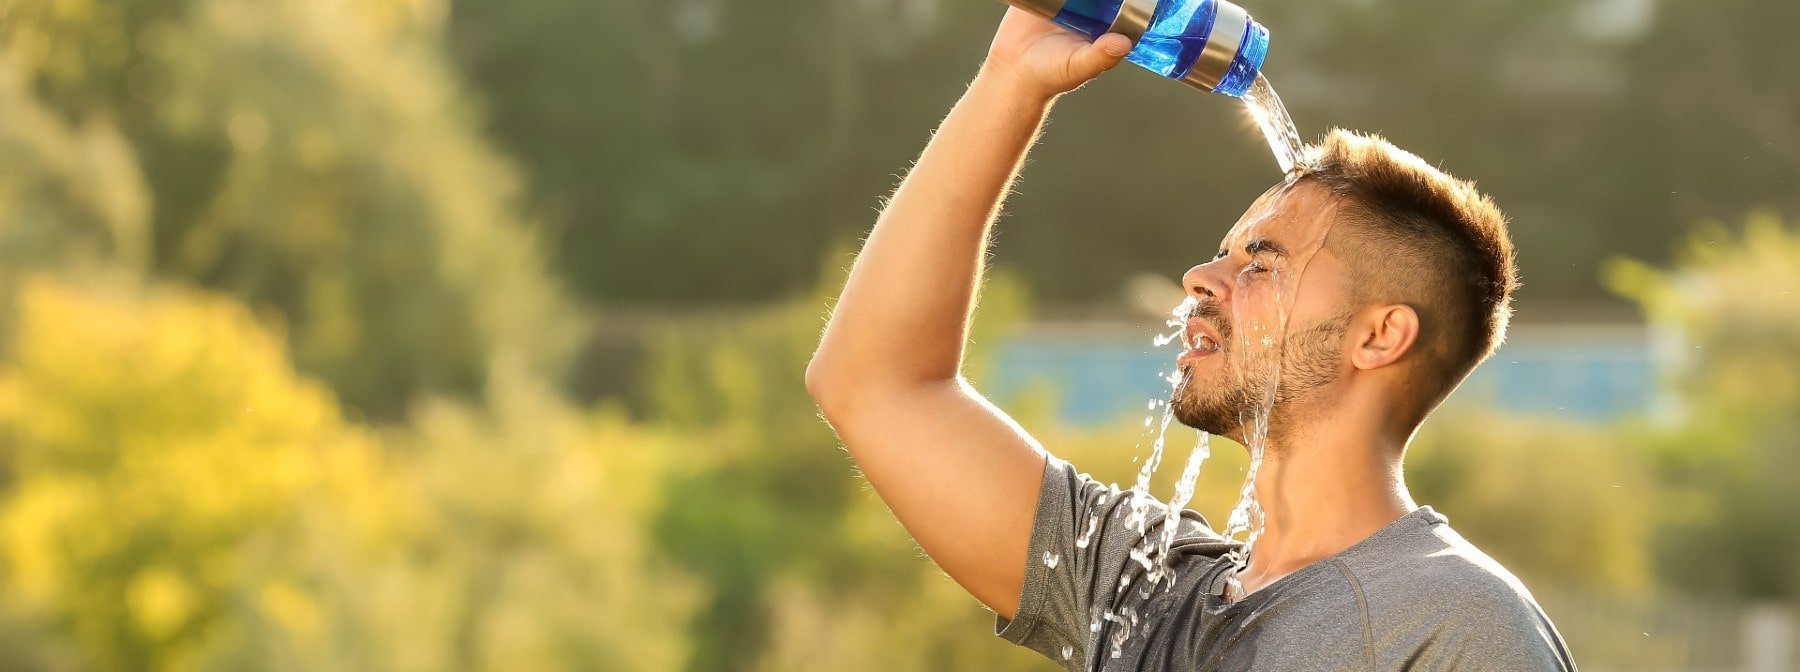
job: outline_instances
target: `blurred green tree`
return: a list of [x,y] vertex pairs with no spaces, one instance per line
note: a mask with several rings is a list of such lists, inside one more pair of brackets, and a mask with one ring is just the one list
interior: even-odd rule
[[[42,147],[79,143],[91,152],[37,151],[7,158],[37,180],[61,179],[78,203],[45,203],[45,196],[0,211],[11,241],[75,239],[108,231],[110,245],[97,248],[158,273],[225,290],[288,324],[300,368],[329,381],[346,402],[375,418],[394,419],[418,392],[474,394],[497,356],[551,368],[566,352],[571,340],[555,286],[542,272],[534,235],[515,213],[515,175],[480,138],[456,84],[437,56],[441,6],[432,2],[319,3],[302,1],[183,0],[119,3],[24,0],[10,4],[0,34],[8,98],[37,96],[41,111],[7,132],[31,132],[73,119],[75,128],[36,143]],[[20,250],[52,251],[50,243],[35,243]],[[90,177],[72,169],[103,168]]]
[[1609,284],[1641,304],[1648,320],[1669,335],[1668,351],[1679,364],[1667,383],[1679,398],[1678,414],[1666,419],[1663,432],[1648,444],[1659,449],[1659,475],[1671,493],[1665,505],[1657,507],[1670,533],[1660,536],[1659,556],[1664,581],[1700,593],[1742,598],[1800,600],[1800,529],[1792,524],[1792,514],[1800,507],[1800,403],[1800,231],[1766,210],[1747,217],[1740,234],[1716,223],[1703,226],[1683,245],[1675,268],[1664,272],[1637,261],[1616,260],[1608,268]]
[[442,401],[425,404],[406,433],[389,437],[407,446],[393,465],[399,484],[423,513],[413,535],[402,537],[405,550],[354,604],[363,609],[361,620],[384,630],[365,647],[383,654],[369,669],[390,669],[398,661],[415,670],[518,670],[680,669],[691,655],[687,625],[707,588],[668,562],[648,529],[661,502],[661,487],[673,456],[694,453],[691,438],[634,425],[614,410],[585,415],[567,406],[552,388],[519,370],[498,371],[483,406]]
[[1642,454],[1640,433],[1627,424],[1596,426],[1534,418],[1507,417],[1491,412],[1451,412],[1431,418],[1409,449],[1406,464],[1407,483],[1416,499],[1446,515],[1457,530],[1541,593],[1558,593],[1577,586],[1584,594],[1643,597],[1654,590],[1652,545],[1659,492],[1651,476],[1650,461]]
[[13,290],[32,274],[60,270],[105,274],[123,271],[127,276],[141,273],[148,259],[150,200],[130,146],[115,124],[95,118],[77,126],[43,104],[15,58],[0,55],[0,134],[0,348],[13,336]]

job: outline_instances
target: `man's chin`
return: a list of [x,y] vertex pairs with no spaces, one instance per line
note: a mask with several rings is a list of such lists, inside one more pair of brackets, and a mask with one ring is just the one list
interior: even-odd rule
[[1220,407],[1208,407],[1200,406],[1191,401],[1176,400],[1171,402],[1175,420],[1184,425],[1209,434],[1239,441],[1242,433],[1242,426],[1236,413]]

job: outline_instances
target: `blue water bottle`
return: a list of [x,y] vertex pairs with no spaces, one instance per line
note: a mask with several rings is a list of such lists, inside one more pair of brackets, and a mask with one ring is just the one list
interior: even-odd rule
[[1133,39],[1136,47],[1126,56],[1130,61],[1167,78],[1176,79],[1205,91],[1240,97],[1247,92],[1257,76],[1268,50],[1269,32],[1240,7],[1226,0],[1006,0],[1010,4],[1044,17],[1091,40],[1113,31]]

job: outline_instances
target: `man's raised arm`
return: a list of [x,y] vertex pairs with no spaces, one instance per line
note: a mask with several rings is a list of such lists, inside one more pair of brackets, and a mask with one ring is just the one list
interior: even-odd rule
[[1045,454],[1025,432],[973,390],[959,373],[991,224],[1055,98],[1115,66],[1131,45],[1122,35],[1107,35],[1093,45],[1045,20],[1014,9],[1004,18],[981,72],[944,121],[879,218],[856,261],[807,372],[807,387],[871,484],[921,546],[954,579],[1000,615],[1011,617],[1018,604],[1031,525],[1044,465]]

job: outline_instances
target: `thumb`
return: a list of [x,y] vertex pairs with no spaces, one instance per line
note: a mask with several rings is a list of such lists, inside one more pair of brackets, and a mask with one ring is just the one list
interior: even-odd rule
[[1108,33],[1092,43],[1084,46],[1072,57],[1070,65],[1071,73],[1084,81],[1111,69],[1120,63],[1133,46],[1129,38],[1117,33]]

